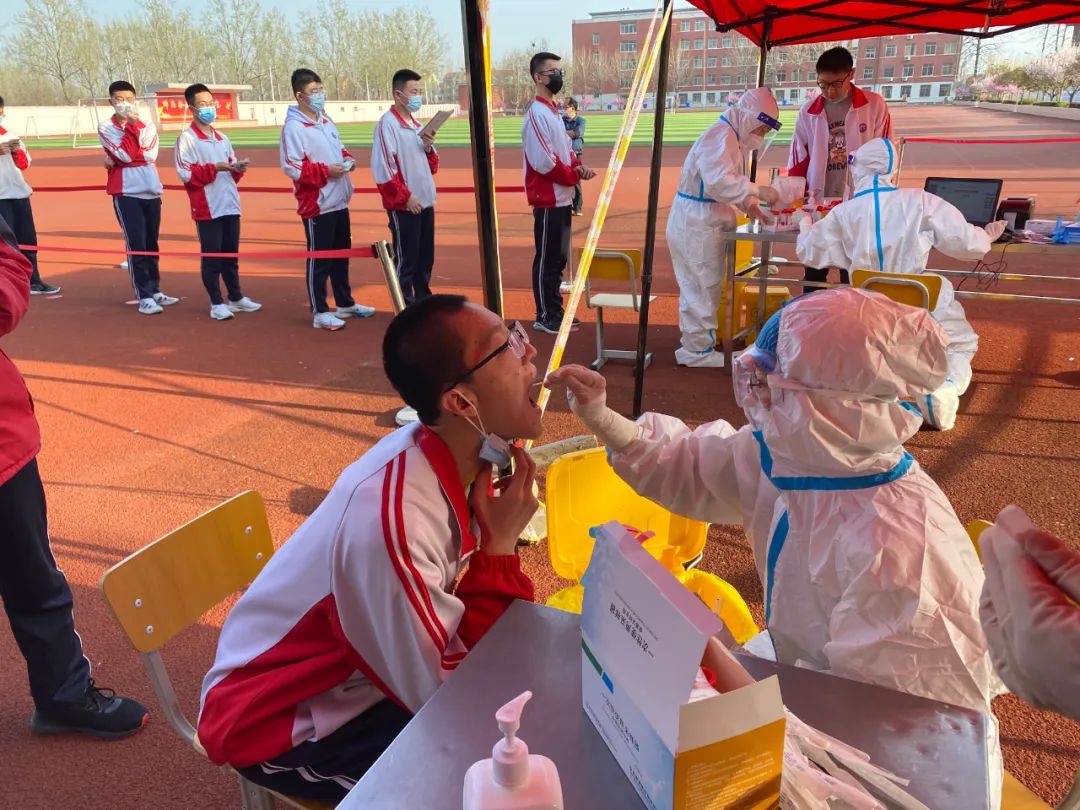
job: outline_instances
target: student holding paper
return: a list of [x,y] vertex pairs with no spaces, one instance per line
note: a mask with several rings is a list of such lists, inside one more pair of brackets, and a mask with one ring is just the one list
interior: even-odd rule
[[423,105],[421,76],[412,70],[402,69],[395,73],[392,82],[394,106],[382,116],[375,130],[371,158],[372,172],[388,216],[400,286],[406,306],[430,296],[430,282],[434,260],[434,210],[436,191],[433,177],[439,167],[439,156],[434,147],[435,127],[422,128],[413,116]]

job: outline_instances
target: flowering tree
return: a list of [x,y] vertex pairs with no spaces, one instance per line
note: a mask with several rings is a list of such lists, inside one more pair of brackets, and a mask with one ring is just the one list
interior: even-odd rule
[[1080,91],[1080,48],[1071,47],[1040,57],[1028,65],[1027,70],[1035,86],[1031,88],[1049,94],[1054,101],[1060,100],[1063,95],[1068,95],[1070,104]]

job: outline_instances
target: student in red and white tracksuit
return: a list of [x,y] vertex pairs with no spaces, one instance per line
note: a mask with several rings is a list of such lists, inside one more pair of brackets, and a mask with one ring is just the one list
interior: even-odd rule
[[[202,253],[238,253],[240,225],[240,204],[237,184],[248,169],[249,160],[237,160],[229,138],[212,126],[216,116],[216,103],[208,88],[202,84],[192,84],[184,92],[192,117],[192,125],[178,135],[174,150],[176,171],[184,185],[190,200],[192,217],[196,224]],[[261,305],[244,296],[239,283],[238,257],[205,257],[201,258],[201,277],[211,301],[210,318],[217,320],[231,320],[236,312],[253,312],[261,309]],[[219,286],[223,279],[228,295],[228,304],[223,300]]]
[[[297,69],[292,76],[292,86],[298,106],[289,107],[281,135],[281,169],[293,181],[299,214],[304,224],[308,251],[348,249],[352,247],[350,218],[348,208],[354,190],[348,175],[355,167],[355,162],[342,142],[336,126],[324,113],[325,94],[318,74],[306,69]],[[349,260],[345,258],[308,258],[306,275],[309,299],[314,317],[314,328],[333,330],[342,328],[346,317],[370,317],[376,310],[354,302],[349,282]],[[329,277],[337,309],[331,315],[326,299],[326,284]]]
[[153,124],[140,120],[135,104],[135,90],[127,81],[116,81],[109,86],[109,95],[116,114],[99,126],[99,139],[106,153],[108,170],[107,191],[113,198],[114,209],[122,230],[128,252],[128,269],[141,314],[151,315],[162,312],[162,307],[177,304],[179,300],[160,291],[159,261],[157,256],[134,256],[130,252],[157,252],[163,189],[156,166],[159,148],[157,131]]
[[519,327],[510,331],[495,314],[458,296],[434,295],[403,310],[389,326],[383,344],[384,369],[394,386],[422,420],[387,435],[341,474],[325,500],[269,561],[233,609],[222,629],[215,662],[203,682],[198,734],[211,762],[230,765],[253,782],[289,795],[333,801],[342,798],[515,599],[533,600],[533,587],[515,552],[517,538],[536,508],[532,490],[535,468],[525,452],[514,447],[515,472],[496,499],[491,484],[491,465],[478,455],[487,443],[477,424],[503,438],[539,436],[540,416],[528,393],[538,371],[532,361],[536,353]]
[[[17,135],[0,125],[0,217],[4,219],[13,232],[18,244],[26,246],[37,246],[37,238],[30,198],[33,191],[22,174],[29,167],[31,160],[25,144]],[[37,250],[24,250],[23,254],[31,264],[32,270],[30,289],[31,295],[49,295],[59,293],[61,288],[44,282],[39,275]],[[4,121],[5,108],[4,99],[0,96],[0,124]]]
[[412,116],[423,104],[420,74],[410,70],[398,70],[393,77],[394,106],[382,116],[375,130],[371,158],[372,172],[386,210],[393,241],[398,279],[406,306],[431,294],[430,283],[434,260],[434,237],[436,188],[433,175],[438,171],[439,157],[433,145],[434,134],[419,136],[423,126]]
[[572,206],[577,182],[595,177],[595,172],[582,164],[573,151],[561,116],[553,99],[563,88],[563,72],[559,65],[560,57],[543,51],[533,56],[530,63],[530,72],[536,86],[536,98],[526,114],[522,129],[526,198],[533,208],[535,253],[532,270],[532,282],[536,312],[535,330],[557,334],[563,315],[560,286],[570,247]]

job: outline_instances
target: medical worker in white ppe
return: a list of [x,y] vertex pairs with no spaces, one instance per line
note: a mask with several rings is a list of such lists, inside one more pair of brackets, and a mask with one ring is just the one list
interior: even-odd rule
[[[888,138],[871,139],[849,158],[856,191],[851,199],[834,208],[824,219],[812,225],[804,219],[796,247],[799,260],[809,267],[837,267],[909,274],[925,273],[931,247],[955,259],[981,260],[1004,230],[1005,222],[992,222],[985,229],[968,224],[960,210],[941,198],[917,188],[897,189],[888,180],[895,167],[895,147]],[[953,428],[961,395],[968,389],[972,375],[971,362],[978,348],[978,336],[971,327],[949,281],[943,277],[941,291],[932,314],[949,335],[948,376],[942,386],[916,400],[927,424],[942,431]]]
[[666,237],[680,291],[679,301],[681,345],[674,354],[678,364],[695,367],[723,367],[723,353],[715,350],[717,318],[723,276],[721,234],[736,227],[738,207],[753,219],[765,218],[759,203],[776,203],[778,195],[772,187],[751,182],[747,174],[747,165],[751,152],[756,149],[762,152],[780,127],[777,103],[768,88],[756,88],[745,93],[692,146],[684,163],[666,227]]

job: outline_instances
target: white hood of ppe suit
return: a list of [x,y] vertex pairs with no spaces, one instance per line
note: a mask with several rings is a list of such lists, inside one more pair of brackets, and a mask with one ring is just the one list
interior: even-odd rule
[[675,418],[651,413],[641,417],[639,436],[621,451],[611,453],[613,467],[636,491],[673,511],[697,519],[745,526],[766,595],[766,615],[778,660],[983,711],[1001,686],[992,669],[977,610],[984,575],[972,545],[945,495],[902,446],[923,421],[896,398],[933,390],[946,377],[945,334],[926,312],[891,302],[879,294],[846,288],[801,297],[780,311],[777,349],[778,371],[767,378],[773,401],[759,434],[748,425],[738,430],[721,420],[691,430]]

